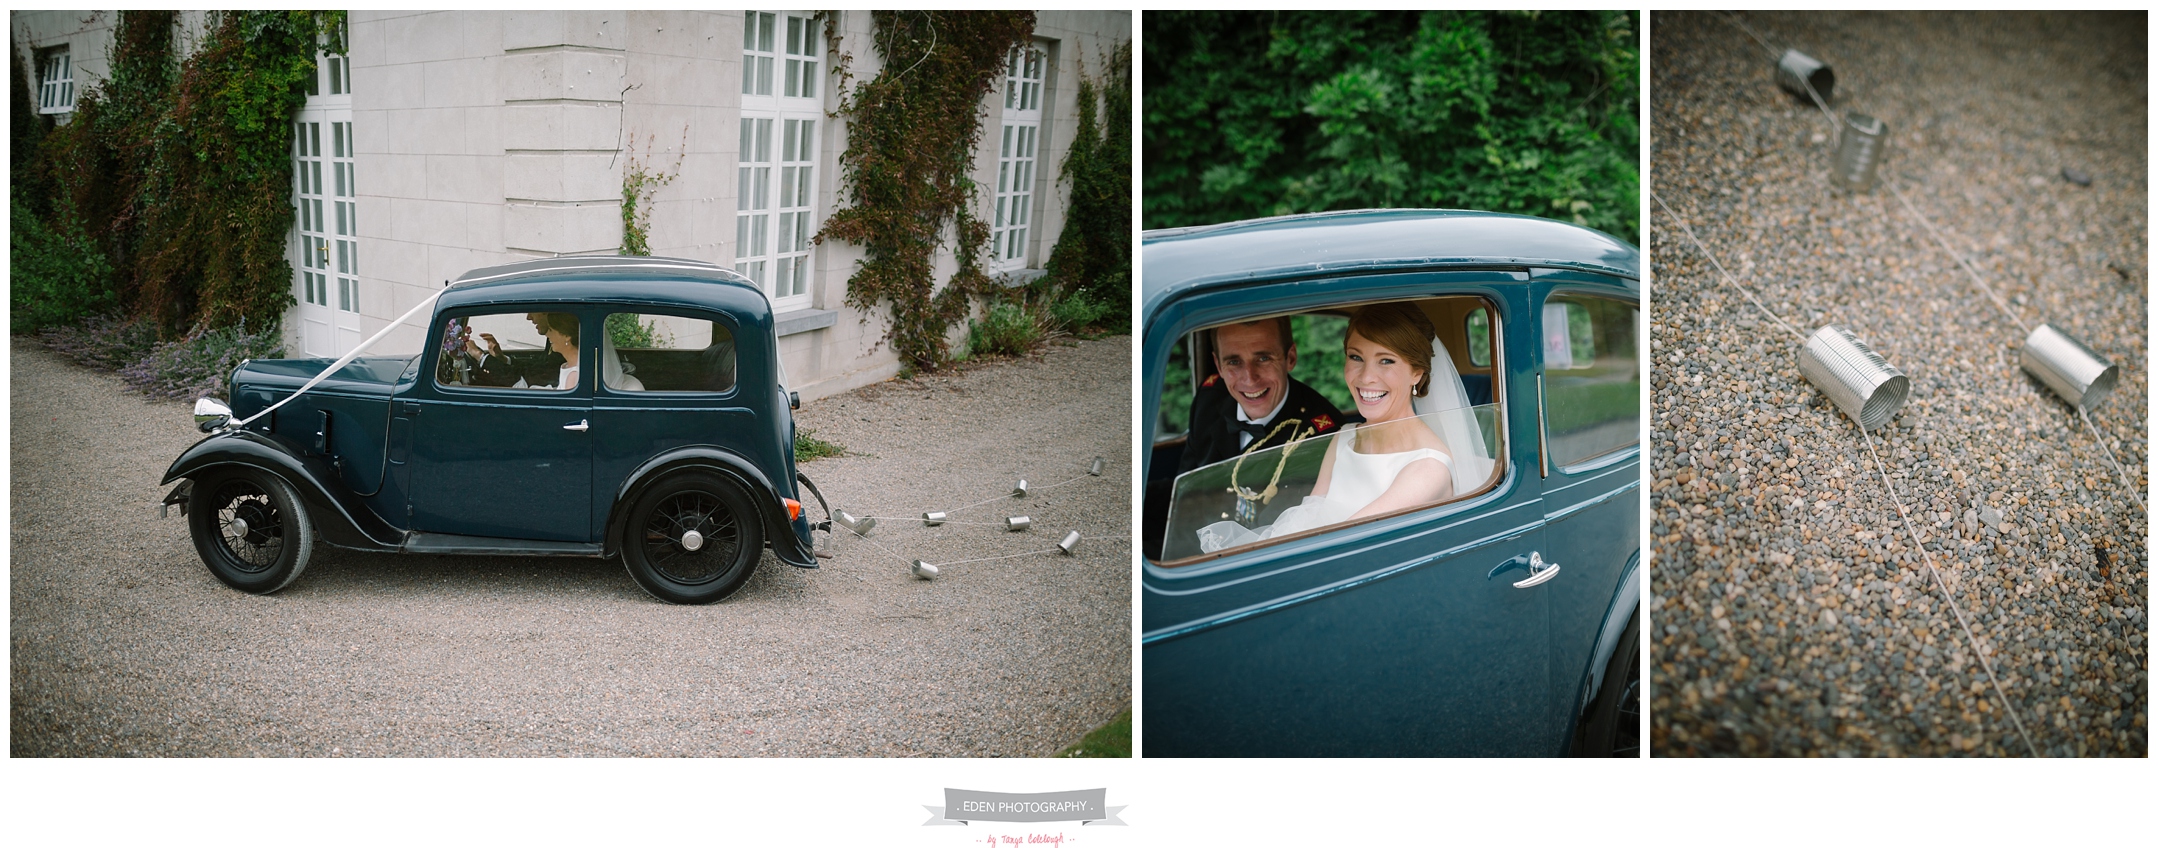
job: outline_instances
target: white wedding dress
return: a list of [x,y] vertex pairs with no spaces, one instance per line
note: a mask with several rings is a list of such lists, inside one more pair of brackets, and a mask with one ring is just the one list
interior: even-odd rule
[[1329,449],[1332,453],[1332,477],[1326,496],[1307,496],[1304,501],[1283,511],[1273,524],[1254,529],[1226,520],[1208,524],[1198,531],[1201,550],[1206,554],[1343,522],[1384,494],[1403,470],[1413,462],[1435,459],[1445,467],[1453,495],[1465,494],[1461,484],[1479,488],[1487,480],[1494,465],[1458,373],[1439,338],[1433,340],[1433,373],[1428,396],[1412,401],[1418,419],[1441,438],[1453,455],[1432,448],[1393,453],[1363,453],[1355,450],[1357,423],[1342,426]]
[[1408,465],[1421,460],[1435,460],[1445,467],[1450,481],[1454,464],[1444,452],[1432,448],[1392,453],[1363,453],[1355,450],[1357,424],[1353,423],[1341,427],[1329,449],[1332,454],[1332,479],[1327,496],[1307,496],[1302,503],[1284,510],[1271,525],[1252,530],[1232,521],[1218,521],[1199,529],[1201,550],[1208,553],[1343,522],[1384,494]]

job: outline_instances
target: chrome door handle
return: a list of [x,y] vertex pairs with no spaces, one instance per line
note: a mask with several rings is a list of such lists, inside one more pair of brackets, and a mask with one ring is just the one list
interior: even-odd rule
[[1554,563],[1546,563],[1538,552],[1531,551],[1528,566],[1531,576],[1512,584],[1516,588],[1529,588],[1547,582],[1556,576],[1560,570],[1560,566]]
[[589,429],[588,420],[581,420],[577,423],[568,425],[564,425],[563,429],[568,430],[582,432]]

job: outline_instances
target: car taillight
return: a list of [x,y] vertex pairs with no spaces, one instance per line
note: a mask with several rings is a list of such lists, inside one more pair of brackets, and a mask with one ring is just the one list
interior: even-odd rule
[[789,520],[791,522],[800,518],[802,511],[802,506],[800,502],[794,499],[788,498],[781,499],[788,510]]

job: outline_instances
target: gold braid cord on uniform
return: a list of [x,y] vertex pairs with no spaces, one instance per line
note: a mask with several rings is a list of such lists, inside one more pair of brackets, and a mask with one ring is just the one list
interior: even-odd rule
[[[1271,499],[1278,494],[1278,481],[1285,468],[1287,460],[1309,433],[1293,431],[1293,435],[1283,447],[1282,454],[1267,486],[1263,492],[1253,492],[1239,485],[1238,479],[1242,465],[1249,452],[1241,453],[1232,467],[1230,492],[1238,497],[1240,501],[1257,501],[1261,504],[1270,503]],[[1297,428],[1304,422],[1294,418],[1281,421],[1262,439],[1255,441],[1255,445],[1273,439],[1285,427]]]

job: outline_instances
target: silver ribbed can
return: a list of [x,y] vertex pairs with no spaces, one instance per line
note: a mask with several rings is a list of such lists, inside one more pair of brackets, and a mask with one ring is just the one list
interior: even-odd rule
[[1101,476],[1105,467],[1105,458],[1101,457],[1097,457],[1093,459],[1088,472],[1092,476]]
[[1831,324],[1818,329],[1808,340],[1799,355],[1799,367],[1802,374],[1866,430],[1874,429],[1890,420],[1908,397],[1909,379],[1845,327]]
[[1065,554],[1070,555],[1074,554],[1075,549],[1081,538],[1081,534],[1075,530],[1071,530],[1057,545]]
[[1027,530],[1031,524],[1030,518],[1026,516],[1012,516],[1007,519],[1007,529],[1014,532]]
[[1836,187],[1855,192],[1867,192],[1875,185],[1878,165],[1887,153],[1887,126],[1880,120],[1864,114],[1851,113],[1844,119],[1830,180]]
[[921,560],[913,560],[910,566],[911,573],[918,578],[926,580],[934,579],[939,573],[938,567]]
[[1835,79],[1832,69],[1821,61],[1795,50],[1787,50],[1778,62],[1776,75],[1779,86],[1812,103],[1805,87],[1809,82],[1825,103],[1832,97]]
[[2070,403],[2087,408],[2099,402],[2116,387],[2119,368],[2077,340],[2048,324],[2041,324],[2028,335],[2020,354],[2022,367]]
[[938,526],[945,522],[948,518],[948,513],[940,511],[933,511],[931,512],[925,512],[922,516],[925,526]]
[[832,514],[833,520],[860,536],[866,536],[870,534],[876,525],[876,520],[872,517],[856,516],[843,509],[837,509]]
[[1010,495],[1024,497],[1028,492],[1029,486],[1028,481],[1024,479],[1019,479]]

